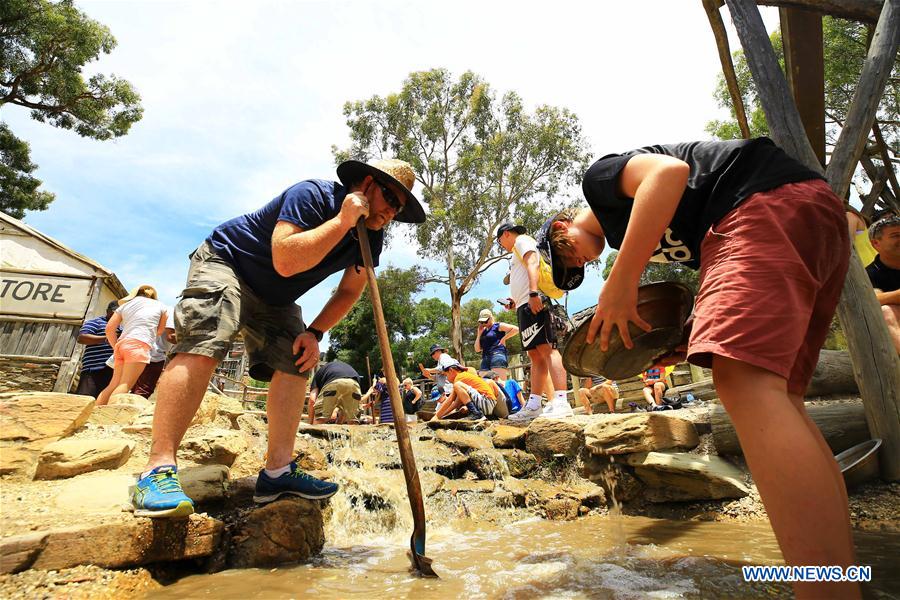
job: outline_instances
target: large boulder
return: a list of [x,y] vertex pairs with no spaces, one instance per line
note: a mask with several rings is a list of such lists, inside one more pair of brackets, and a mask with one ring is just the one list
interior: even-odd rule
[[628,454],[674,448],[693,448],[699,444],[699,437],[693,424],[688,420],[651,413],[638,413],[623,415],[611,415],[592,420],[584,429],[585,447],[593,454],[607,455]]
[[223,501],[226,495],[229,476],[229,468],[223,465],[214,464],[190,467],[185,467],[179,470],[179,479],[186,494],[198,505],[205,505]]
[[527,429],[526,436],[526,450],[540,459],[547,459],[557,456],[575,457],[584,445],[583,426],[577,421],[565,419],[558,419],[538,418],[531,422]]
[[650,452],[631,455],[627,457],[628,464],[632,466],[637,477],[651,489],[645,490],[644,497],[653,502],[734,498],[740,498],[749,494],[749,489],[744,485],[742,472],[724,459],[714,456],[677,453]]
[[506,425],[499,425],[492,429],[492,437],[493,445],[497,448],[517,448],[524,449],[527,427],[518,427]]
[[116,405],[107,405],[95,407],[90,416],[88,423],[95,425],[102,426],[116,425],[117,426],[127,426],[132,424],[142,413],[144,409],[138,406],[129,404],[118,404]]
[[248,443],[244,436],[238,431],[221,429],[212,429],[199,436],[186,439],[179,451],[179,456],[195,462],[205,464],[218,464],[230,467],[238,456],[248,448]]
[[195,514],[186,519],[160,519],[138,518],[123,515],[119,520],[105,523],[72,527],[2,538],[0,542],[0,573],[13,573],[28,569],[56,570],[86,564],[90,564],[108,568],[121,568],[151,563],[197,558],[209,555],[216,549],[221,539],[224,524],[216,519]]
[[322,513],[319,502],[293,497],[281,499],[251,511],[239,521],[228,555],[228,565],[235,568],[264,567],[307,560],[321,551],[325,540]]
[[56,479],[65,478],[101,469],[116,469],[124,464],[130,457],[134,448],[134,442],[127,439],[98,439],[78,438],[59,440],[47,445],[41,451],[35,473],[34,479]]
[[89,396],[68,394],[35,392],[31,393],[11,393],[0,395],[0,474],[14,474],[30,476],[40,452],[46,445],[69,435],[88,421],[96,400]]

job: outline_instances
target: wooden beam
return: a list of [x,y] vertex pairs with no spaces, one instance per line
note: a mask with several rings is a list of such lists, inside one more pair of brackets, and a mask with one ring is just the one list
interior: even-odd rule
[[857,87],[826,172],[827,178],[839,197],[843,198],[849,189],[850,181],[867,141],[885,85],[892,69],[900,39],[900,0],[890,0],[885,3],[873,36]]
[[[864,155],[860,158],[860,162],[869,178],[873,182],[883,178],[886,180],[887,176],[881,168],[877,167],[868,156]],[[881,189],[881,197],[887,206],[899,214],[900,214],[900,203],[887,186]]]
[[800,8],[818,11],[829,15],[873,24],[877,22],[883,5],[883,0],[758,0],[758,4],[771,6]]
[[789,154],[821,174],[823,170],[806,136],[805,128],[794,104],[793,98],[778,62],[756,4],[750,0],[726,0],[733,22],[743,46],[748,65],[757,84],[760,102],[765,112],[771,136],[776,143]]
[[872,129],[881,159],[883,163],[885,172],[889,180],[894,197],[900,196],[900,185],[895,172],[891,165],[891,160],[886,142],[883,136],[877,119],[873,122]]
[[708,19],[714,35],[722,69],[731,98],[743,139],[749,139],[751,135],[743,101],[736,77],[726,30],[721,15],[718,0],[703,0],[704,7],[707,13]]
[[822,14],[814,11],[792,8],[779,8],[787,80],[807,136],[818,159],[820,165],[825,165],[825,111],[824,88],[824,64]]
[[[850,265],[837,312],[848,343],[855,376],[863,399],[869,431],[884,442],[881,457],[881,473],[883,478],[890,481],[900,480],[900,363],[869,280],[852,244]],[[726,0],[748,61],[773,138],[790,154],[812,169],[821,170],[816,157],[806,137],[799,114],[791,99],[787,84],[780,70],[757,7],[752,0]],[[842,168],[831,172],[830,183],[840,198],[848,188],[852,172]],[[898,33],[893,16],[900,1],[886,1],[877,29],[882,32],[893,24],[894,34]],[[877,100],[883,92],[883,79],[880,88],[873,87],[878,80],[869,76],[866,93]],[[854,127],[863,140],[858,146],[861,151],[871,125],[856,114],[854,120],[865,125],[864,129]],[[884,35],[877,34],[870,49],[870,57],[885,46]],[[849,114],[863,112],[855,98]],[[863,73],[874,71],[868,57]],[[843,145],[857,147],[854,140],[847,138]],[[868,97],[860,100],[868,106]],[[878,53],[880,63],[886,58]],[[836,172],[847,180],[839,180]],[[857,152],[854,162],[860,158]]]

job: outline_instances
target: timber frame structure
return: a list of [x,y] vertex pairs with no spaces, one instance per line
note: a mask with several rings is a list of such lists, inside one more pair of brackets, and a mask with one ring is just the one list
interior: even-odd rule
[[[779,6],[787,74],[787,80],[779,65],[755,0],[725,0],[742,46],[774,141],[782,148],[810,168],[823,173],[838,197],[845,198],[858,164],[862,166],[873,183],[873,190],[863,198],[864,208],[869,215],[878,202],[900,214],[897,180],[875,117],[900,44],[900,0],[758,0],[758,4]],[[837,313],[848,344],[855,377],[863,400],[870,436],[882,439],[881,477],[888,481],[900,481],[900,363],[869,280],[852,244],[850,265]],[[823,14],[875,24],[860,79],[829,162],[825,165],[825,125],[822,20]],[[714,34],[723,71],[743,137],[750,135],[720,11],[723,1],[702,0]],[[884,169],[878,170],[865,151],[870,132],[874,134]]]

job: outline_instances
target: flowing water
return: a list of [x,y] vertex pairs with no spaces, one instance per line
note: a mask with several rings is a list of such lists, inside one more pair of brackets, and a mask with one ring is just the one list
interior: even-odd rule
[[[429,522],[426,551],[441,579],[422,579],[410,573],[407,552],[412,526],[401,470],[392,467],[396,450],[387,435],[329,441],[328,453],[342,488],[326,510],[326,547],[310,564],[267,569],[230,570],[211,575],[190,576],[152,594],[153,598],[269,599],[274,598],[413,598],[417,600],[459,598],[791,598],[788,584],[747,584],[741,577],[740,564],[781,564],[780,552],[768,523],[733,523],[665,520],[597,513],[571,521],[549,521],[530,516],[529,511],[497,502],[498,492],[437,491],[443,480],[426,471],[422,476]],[[857,539],[860,563],[873,566],[873,583],[866,587],[868,598],[900,598],[900,534],[859,533]],[[435,460],[435,447],[416,439],[417,461]]]

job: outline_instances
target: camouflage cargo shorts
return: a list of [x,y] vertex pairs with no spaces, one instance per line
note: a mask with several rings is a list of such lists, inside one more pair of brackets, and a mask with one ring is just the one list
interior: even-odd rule
[[262,381],[270,381],[275,370],[295,375],[299,373],[294,364],[292,347],[294,339],[306,329],[299,306],[293,304],[286,306],[273,306],[265,303],[240,279],[232,266],[216,254],[205,241],[192,253],[186,286],[175,308],[175,318],[177,342],[171,352],[203,355],[222,361],[238,333],[242,334],[249,359],[251,378]]

